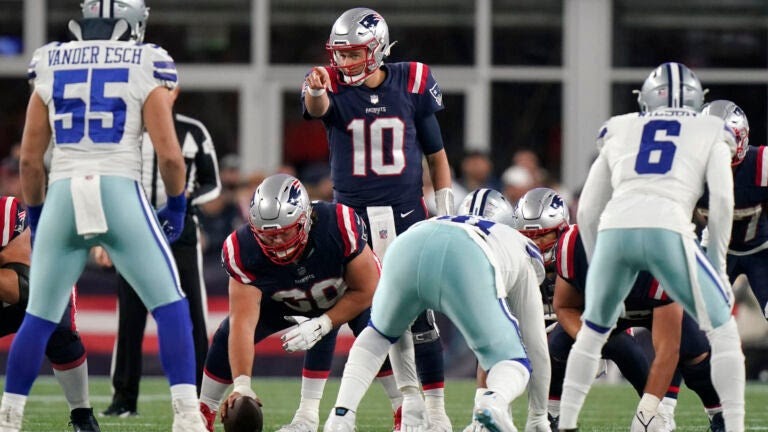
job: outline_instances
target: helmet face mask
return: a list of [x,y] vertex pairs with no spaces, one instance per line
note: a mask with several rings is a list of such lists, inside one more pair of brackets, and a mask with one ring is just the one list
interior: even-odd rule
[[[329,55],[331,66],[337,69],[342,75],[344,84],[351,85],[360,85],[381,66],[388,55],[391,47],[395,43],[390,44],[388,27],[383,17],[374,10],[366,8],[355,8],[346,11],[337,19],[333,26],[325,48]],[[361,49],[363,56],[354,55]]]
[[637,101],[641,112],[651,112],[661,108],[681,108],[686,107],[696,111],[700,110],[704,102],[704,97],[707,91],[703,89],[701,83],[694,73],[683,64],[672,62],[661,64],[654,70],[644,82],[641,90],[634,90],[638,95]]
[[558,193],[548,188],[535,188],[526,193],[519,201],[515,210],[516,227],[521,233],[535,242],[539,247],[544,258],[545,265],[549,265],[555,261],[555,246],[559,237],[569,227],[570,215],[566,203]]
[[294,262],[300,257],[307,245],[311,223],[311,206],[309,196],[303,185],[294,177],[284,174],[277,174],[267,178],[258,186],[251,202],[249,213],[249,225],[259,245],[266,256],[275,264],[284,265]]
[[738,165],[745,159],[749,146],[749,137],[750,129],[747,117],[743,110],[733,102],[728,100],[716,100],[702,107],[702,114],[716,116],[724,120],[726,124],[733,132],[736,138],[736,147],[734,155],[732,159],[732,166]]
[[511,226],[515,226],[514,217],[514,210],[512,206],[501,193],[495,190],[486,188],[480,188],[468,194],[463,200],[459,207],[457,214],[461,215],[478,216],[498,223],[502,223]]
[[131,28],[131,39],[139,42],[143,42],[149,10],[145,5],[144,0],[85,0],[81,5],[83,16],[85,18],[121,18],[126,20]]

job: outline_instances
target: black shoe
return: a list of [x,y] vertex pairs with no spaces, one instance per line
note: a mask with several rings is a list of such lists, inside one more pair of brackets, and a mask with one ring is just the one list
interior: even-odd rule
[[101,432],[97,421],[93,414],[93,408],[76,408],[71,411],[69,425],[73,427],[74,432]]
[[124,418],[136,416],[138,415],[135,405],[131,407],[125,404],[113,401],[108,407],[108,408],[100,413],[100,416],[105,417],[117,417]]
[[713,415],[710,420],[710,430],[713,432],[726,432],[723,415],[721,412]]
[[557,417],[554,416],[550,413],[548,413],[548,419],[550,424],[550,428],[553,432],[558,430],[559,422],[559,416]]

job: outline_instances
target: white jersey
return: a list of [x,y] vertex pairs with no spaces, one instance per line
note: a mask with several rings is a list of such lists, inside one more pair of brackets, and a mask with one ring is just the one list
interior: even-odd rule
[[34,90],[48,107],[54,147],[50,170],[49,182],[78,175],[114,175],[140,180],[141,158],[140,150],[143,127],[142,108],[150,92],[159,86],[174,88],[177,84],[177,74],[173,59],[159,46],[128,41],[102,40],[80,40],[64,43],[51,43],[36,50],[30,65],[29,76],[33,83]]
[[591,257],[595,238],[595,222],[599,219],[599,230],[619,228],[659,228],[674,231],[689,237],[695,237],[692,216],[696,203],[703,193],[706,182],[710,190],[710,196],[719,203],[710,206],[717,213],[709,222],[710,234],[716,228],[718,247],[726,248],[730,232],[733,202],[732,178],[730,162],[735,143],[733,133],[719,117],[700,114],[688,109],[665,108],[648,113],[633,113],[611,118],[602,128],[598,140],[599,155],[590,171],[579,206],[579,223],[587,252]]

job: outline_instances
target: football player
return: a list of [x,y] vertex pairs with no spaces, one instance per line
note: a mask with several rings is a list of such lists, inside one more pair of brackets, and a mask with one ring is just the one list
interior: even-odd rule
[[[676,392],[666,385],[675,369],[679,370],[687,385],[699,395],[709,415],[713,431],[723,430],[721,410],[718,397],[710,378],[709,345],[704,334],[688,314],[683,314],[682,308],[671,301],[655,279],[648,272],[640,272],[624,304],[624,311],[602,350],[603,358],[613,360],[641,397],[649,392],[660,398],[666,393],[676,398]],[[567,358],[582,323],[580,318],[584,308],[584,294],[588,266],[577,224],[569,225],[567,204],[556,191],[546,188],[538,188],[530,191],[522,197],[516,209],[516,221],[519,230],[538,245],[556,278],[553,282],[553,306],[559,322],[548,335],[553,375],[549,396],[549,412],[555,430]],[[634,327],[651,329],[655,354],[653,363],[649,368],[648,360],[637,342],[627,331]]]
[[[767,320],[768,318],[768,266],[765,265],[768,260],[768,218],[763,208],[768,200],[768,164],[763,163],[768,156],[765,146],[749,146],[749,124],[747,116],[739,106],[729,100],[716,100],[704,106],[702,113],[716,116],[722,118],[735,134],[738,147],[731,163],[733,174],[735,207],[730,241],[727,257],[727,274],[732,283],[741,274],[745,274]],[[708,214],[709,200],[706,194],[697,205],[697,212],[706,218]],[[708,246],[708,230],[701,241],[704,247]]]
[[[326,129],[329,142],[332,176],[336,201],[352,208],[365,221],[372,250],[383,259],[388,244],[411,225],[428,217],[422,190],[422,159],[425,155],[434,189],[438,216],[450,214],[454,211],[450,169],[435,112],[443,109],[442,93],[428,66],[420,62],[384,63],[393,45],[385,19],[376,11],[366,8],[356,8],[345,11],[333,24],[326,46],[331,65],[314,67],[306,76],[301,97],[305,119],[321,119]],[[444,406],[444,369],[439,334],[432,311],[425,311],[415,322],[412,329],[416,350],[416,360],[432,423],[437,430],[452,431]]]
[[[517,432],[510,413],[510,403],[525,391],[530,379],[539,379],[539,385],[531,384],[531,393],[540,392],[544,402],[549,379],[549,369],[542,304],[538,287],[544,276],[543,262],[538,247],[507,224],[512,224],[512,208],[498,192],[485,189],[481,197],[472,200],[465,215],[433,218],[413,226],[394,241],[384,264],[380,283],[374,296],[370,324],[355,341],[346,364],[337,400],[324,427],[325,432],[354,432],[357,407],[392,345],[407,331],[412,320],[427,307],[442,312],[456,325],[477,357],[482,368],[487,371],[487,390],[476,401],[473,411],[474,419],[489,430],[499,432]],[[410,382],[410,386],[403,387],[403,428],[414,431],[432,430],[424,413],[414,369],[407,349],[410,341],[397,343],[392,365],[402,365],[395,359],[397,352],[403,353],[405,367],[395,367],[398,382]],[[547,428],[546,414],[539,418]]]
[[[707,333],[711,347],[711,377],[721,401],[726,430],[740,432],[744,430],[744,401],[745,369],[739,334],[731,311],[733,296],[726,272],[726,254],[733,213],[733,182],[729,163],[737,148],[734,134],[721,118],[699,114],[705,96],[701,83],[691,70],[679,63],[664,63],[650,73],[638,95],[641,112],[612,117],[602,128],[597,139],[599,154],[592,166],[583,189],[578,212],[579,230],[590,269],[586,278],[584,320],[568,358],[561,402],[560,430],[576,429],[578,415],[598,367],[599,354],[618,318],[640,272],[647,271],[657,278],[668,296],[684,307]],[[709,186],[710,210],[708,223],[710,246],[706,255],[699,248],[691,221],[696,202],[704,191],[705,182]],[[657,430],[665,423],[658,415],[659,397],[646,393],[641,400],[631,430]]]
[[[25,209],[15,197],[0,196],[0,208],[5,209],[4,216],[0,220],[3,235],[0,241],[0,337],[16,333],[23,319],[29,296],[30,235],[28,230]],[[89,401],[86,350],[75,327],[72,310],[74,299],[74,295],[70,300],[60,322],[50,337],[45,351],[70,407],[70,422],[76,431],[100,431]]]
[[[221,407],[221,416],[226,417],[228,408],[239,395],[257,397],[250,387],[255,344],[272,334],[291,327],[283,337],[283,348],[289,352],[323,349],[323,354],[332,349],[338,328],[346,322],[356,335],[364,328],[369,318],[369,306],[379,278],[379,261],[367,244],[362,221],[348,206],[317,201],[311,204],[306,190],[299,180],[286,174],[275,174],[265,179],[256,189],[250,206],[249,220],[227,238],[222,248],[222,263],[229,276],[229,292],[230,314],[217,329],[206,361],[201,396],[201,410],[207,419],[209,431],[214,431],[215,414],[230,384],[234,382],[234,389]],[[304,431],[316,431],[319,424],[319,404],[323,390],[323,385],[310,389],[313,393],[302,399],[302,404],[291,426]],[[310,365],[305,368],[330,370],[330,358],[326,364]],[[381,371],[386,376],[391,376],[391,368],[387,364]],[[399,391],[393,395],[399,405],[402,397]]]
[[[39,371],[46,345],[69,303],[71,288],[81,273],[91,247],[102,246],[108,251],[118,270],[133,286],[157,322],[162,363],[168,377],[174,414],[173,432],[202,432],[206,430],[198,409],[195,384],[194,357],[189,307],[179,287],[178,273],[168,246],[181,234],[186,207],[184,159],[173,127],[171,91],[178,81],[174,60],[159,46],[141,43],[147,11],[142,1],[91,0],[83,3],[85,19],[70,21],[68,27],[75,40],[48,44],[35,51],[28,73],[34,88],[29,100],[21,146],[21,183],[33,245],[29,301],[24,320],[10,349],[4,393],[0,407],[0,431],[19,431],[27,396]],[[158,165],[169,196],[166,206],[155,215],[140,188],[141,136],[146,126],[158,155]],[[53,148],[50,172],[46,175],[45,154],[49,146]]]

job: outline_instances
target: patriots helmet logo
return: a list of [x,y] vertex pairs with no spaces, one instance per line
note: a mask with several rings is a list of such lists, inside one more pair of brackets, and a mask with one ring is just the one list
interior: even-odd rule
[[300,184],[298,180],[295,180],[289,187],[287,203],[296,206],[300,206],[300,202],[301,194]]
[[359,24],[363,27],[369,30],[373,31],[376,27],[382,18],[377,14],[368,14],[359,21]]
[[442,93],[440,88],[436,82],[429,91],[432,96],[435,100],[438,105],[442,107]]
[[553,196],[552,201],[550,205],[551,208],[556,209],[563,207],[563,202],[562,198],[558,195],[554,195],[556,196]]

